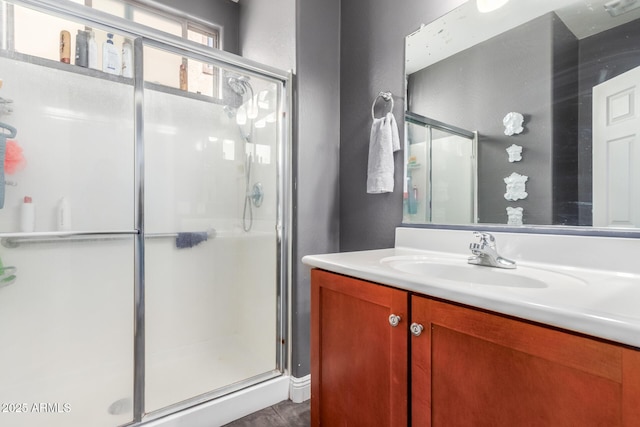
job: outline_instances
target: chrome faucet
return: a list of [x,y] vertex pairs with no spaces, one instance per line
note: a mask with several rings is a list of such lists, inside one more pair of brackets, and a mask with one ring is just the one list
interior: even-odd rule
[[474,232],[474,236],[478,237],[480,242],[474,242],[470,244],[469,248],[474,255],[468,259],[468,263],[471,264],[499,268],[512,269],[516,268],[516,262],[505,258],[504,258],[497,253],[496,242],[494,236],[489,233],[483,232]]

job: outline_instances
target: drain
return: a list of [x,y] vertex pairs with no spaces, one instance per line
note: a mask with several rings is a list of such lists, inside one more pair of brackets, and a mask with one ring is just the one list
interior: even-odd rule
[[113,415],[119,415],[130,412],[132,409],[132,402],[131,398],[123,398],[118,400],[117,400],[110,405],[108,409],[108,412]]

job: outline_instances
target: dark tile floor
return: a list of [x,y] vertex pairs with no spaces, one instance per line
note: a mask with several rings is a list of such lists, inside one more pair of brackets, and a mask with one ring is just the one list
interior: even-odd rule
[[284,401],[270,407],[249,415],[225,425],[224,427],[310,427],[310,401],[308,400],[302,403],[295,403],[291,401]]

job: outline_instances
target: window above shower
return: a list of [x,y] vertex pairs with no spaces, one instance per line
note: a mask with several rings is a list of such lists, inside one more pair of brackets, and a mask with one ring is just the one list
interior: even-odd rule
[[[62,60],[60,43],[62,31],[68,32],[70,58],[68,63],[87,67],[87,63],[79,65],[77,55],[77,35],[81,34],[88,38],[91,33],[92,42],[97,48],[96,69],[104,70],[104,44],[109,38],[109,32],[40,12],[9,2],[0,2],[0,48],[4,51],[57,62]],[[121,18],[212,48],[222,49],[221,41],[222,27],[152,2],[138,2],[122,0],[72,0],[70,1]],[[152,54],[145,54],[145,80],[161,85],[220,99],[220,87],[219,70],[213,65],[174,55],[163,57]],[[132,59],[132,45],[126,48],[127,38],[114,33],[111,40],[120,57],[120,66],[125,60],[125,48]],[[116,74],[131,78],[131,74],[117,70]]]

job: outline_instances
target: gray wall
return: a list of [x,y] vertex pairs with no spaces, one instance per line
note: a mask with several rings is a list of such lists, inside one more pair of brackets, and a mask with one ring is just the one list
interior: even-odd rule
[[552,117],[553,124],[552,137],[552,154],[553,158],[552,169],[552,225],[579,225],[579,209],[580,203],[578,187],[578,88],[579,48],[578,39],[554,13],[553,26],[553,74]]
[[199,0],[179,1],[173,0],[154,0],[156,2],[183,12],[223,27],[223,50],[233,53],[239,53],[239,40],[238,36],[239,20],[239,9],[238,4],[230,0]]
[[402,222],[402,189],[403,155],[402,151],[395,153],[395,189],[393,193],[371,195],[366,193],[366,179],[369,135],[371,126],[371,105],[378,92],[389,90],[394,94],[395,104],[394,114],[403,140],[404,82],[404,37],[419,28],[422,23],[428,23],[463,3],[463,0],[406,0],[400,1],[378,0],[344,0],[341,9],[341,20],[340,85],[340,250],[345,251],[391,247],[394,243],[394,230]]
[[284,70],[291,70],[295,68],[296,18],[296,0],[241,0],[238,4],[240,8],[239,30],[240,46],[240,52],[241,56]]
[[308,254],[335,252],[339,250],[340,219],[339,214],[339,159],[340,92],[341,88],[339,63],[340,41],[340,0],[297,0],[297,93],[295,98],[297,121],[294,138],[294,228],[292,306],[293,321],[292,326],[293,351],[292,356],[292,374],[296,377],[302,377],[310,373],[310,269],[300,263],[301,257]]

